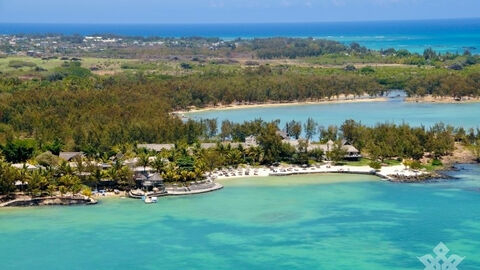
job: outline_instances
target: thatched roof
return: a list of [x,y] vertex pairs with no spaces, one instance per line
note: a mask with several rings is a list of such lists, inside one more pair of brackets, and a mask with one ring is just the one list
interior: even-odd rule
[[162,150],[170,150],[174,148],[176,146],[173,144],[139,144],[138,143],[137,148],[145,148],[145,149],[159,152]]
[[59,157],[67,161],[69,161],[73,159],[74,158],[78,157],[82,157],[84,153],[82,152],[60,152],[59,155]]

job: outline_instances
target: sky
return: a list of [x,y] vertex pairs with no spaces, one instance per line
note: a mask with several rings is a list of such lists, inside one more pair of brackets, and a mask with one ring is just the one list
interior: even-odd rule
[[189,23],[247,23],[270,22],[310,22],[343,21],[402,20],[412,20],[454,18],[471,18],[480,17],[480,0],[0,0],[0,22],[27,23]]

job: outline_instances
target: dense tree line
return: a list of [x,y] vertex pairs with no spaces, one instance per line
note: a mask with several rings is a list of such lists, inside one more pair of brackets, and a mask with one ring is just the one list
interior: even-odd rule
[[308,57],[331,54],[350,52],[350,49],[353,50],[367,52],[365,48],[355,44],[350,48],[341,43],[334,41],[322,39],[314,39],[310,38],[306,39],[292,38],[265,38],[263,39],[254,39],[249,43],[245,43],[245,46],[247,46],[256,53],[257,57],[270,59],[273,58],[287,58]]
[[[94,76],[75,63],[65,65],[43,80],[31,80],[27,81],[11,78],[0,78],[0,142],[12,141],[21,137],[34,139],[42,149],[48,150],[47,146],[60,139],[65,149],[89,152],[105,152],[113,146],[124,143],[147,142],[172,142],[183,140],[192,143],[202,131],[198,124],[191,121],[185,123],[170,114],[171,110],[188,108],[192,106],[200,107],[217,104],[297,101],[335,98],[342,94],[359,96],[367,93],[373,96],[382,94],[390,88],[376,79],[375,76],[359,72],[349,72],[330,74],[311,74],[271,68],[267,66],[247,69],[241,72],[195,74],[182,77],[171,77],[148,75],[141,73],[131,75],[125,74],[114,76]],[[480,95],[480,73],[461,74],[448,73],[444,75],[436,74],[414,77],[403,83],[407,85],[406,90],[409,95],[431,95],[460,97]],[[288,128],[288,133],[296,132]]]
[[189,105],[202,106],[206,104],[219,104],[217,103],[229,104],[235,102],[268,102],[275,101],[280,102],[302,100],[317,100],[327,98],[334,98],[339,95],[344,94],[349,94],[357,96],[363,95],[367,93],[373,96],[382,94],[387,88],[380,84],[372,77],[354,74],[330,74],[332,75],[301,74],[294,72],[273,71],[268,67],[263,66],[259,68],[247,70],[241,73],[237,73],[229,75],[213,75],[196,79],[187,78],[183,78],[177,81],[175,86],[179,91],[174,92],[174,101],[178,107],[185,107]]
[[480,73],[472,73],[465,76],[454,73],[447,74],[432,74],[424,76],[415,77],[406,83],[405,89],[410,96],[421,96],[430,95],[442,97],[448,96],[461,98],[467,96],[478,97],[480,94]]
[[[297,147],[285,142],[278,132],[280,129],[278,121],[266,122],[259,120],[240,123],[223,122],[218,130],[216,121],[188,122],[179,124],[192,139],[190,143],[184,140],[177,141],[174,149],[151,152],[127,143],[112,146],[103,153],[89,153],[83,158],[76,158],[73,166],[51,152],[60,150],[64,147],[59,141],[43,146],[33,140],[18,139],[8,142],[2,148],[6,161],[0,158],[0,194],[8,194],[16,189],[15,183],[19,181],[28,184],[25,191],[34,196],[58,193],[77,193],[83,190],[86,195],[89,189],[108,182],[110,186],[121,189],[129,189],[135,186],[132,170],[123,163],[124,159],[137,157],[137,166],[154,168],[168,182],[186,182],[201,178],[205,173],[218,168],[235,167],[241,164],[258,165],[269,165],[281,162],[297,164],[309,164],[327,159],[336,162],[342,162],[346,151],[342,149],[342,141],[347,141],[361,150],[362,154],[372,160],[371,166],[375,168],[385,161],[393,159],[412,161],[419,165],[418,160],[427,157],[439,163],[438,159],[453,152],[455,140],[473,147],[476,154],[480,153],[480,131],[471,129],[467,131],[461,128],[454,128],[440,123],[429,128],[381,123],[371,127],[363,125],[353,120],[348,120],[338,127],[321,128],[312,118],[302,126],[296,122],[288,122],[284,129],[303,130],[308,138],[299,140]],[[258,145],[249,147],[220,143],[225,137],[234,141],[244,141],[246,136],[256,136]],[[326,154],[319,149],[308,149],[308,140],[319,142],[334,141],[333,149]],[[27,160],[31,163],[41,165],[43,169],[32,171],[11,167],[8,162],[23,162]],[[218,142],[216,147],[204,148],[198,143],[205,140]],[[97,166],[98,163],[111,165],[107,169]],[[288,135],[294,139],[298,135],[296,131]]]
[[[311,118],[303,124],[293,121],[286,123],[284,128],[279,127],[279,121],[267,123],[259,119],[242,123],[233,123],[227,120],[223,121],[218,128],[216,119],[203,120],[199,122],[191,120],[177,123],[183,134],[170,141],[180,145],[195,145],[202,141],[219,142],[223,141],[242,142],[249,136],[255,136],[263,152],[263,157],[268,157],[263,162],[268,163],[288,160],[291,156],[286,154],[280,159],[280,153],[293,153],[291,148],[285,145],[277,131],[284,130],[290,138],[303,140],[307,143],[345,140],[372,158],[381,160],[395,158],[421,159],[426,152],[433,157],[438,158],[450,154],[453,150],[453,143],[457,141],[469,145],[475,145],[480,137],[480,131],[472,129],[467,131],[462,128],[456,128],[442,124],[436,124],[430,128],[420,127],[411,127],[407,124],[398,125],[389,123],[378,124],[372,127],[366,126],[352,120],[347,120],[340,127],[334,126],[324,127]],[[33,158],[44,152],[57,154],[68,147],[57,137],[53,142],[45,143],[32,139],[9,139],[2,147],[2,154],[9,162],[24,162]],[[121,152],[126,152],[126,145],[135,145],[137,141],[132,142],[121,142],[92,149],[98,145],[85,144],[76,146],[75,150],[82,150],[90,157],[95,158],[106,159]],[[163,143],[165,141],[146,141],[151,142]],[[303,133],[304,139],[300,138]]]

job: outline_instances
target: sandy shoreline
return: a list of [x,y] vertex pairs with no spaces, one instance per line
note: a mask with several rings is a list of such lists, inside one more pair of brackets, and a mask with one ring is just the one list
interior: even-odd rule
[[[254,103],[250,104],[231,104],[225,105],[221,104],[214,106],[209,106],[202,108],[192,108],[188,110],[178,110],[171,113],[180,115],[184,114],[201,112],[242,109],[259,108],[265,108],[289,106],[307,105],[328,104],[356,103],[367,102],[385,102],[390,99],[387,97],[371,97],[349,98],[342,97],[328,100],[308,101],[277,102]],[[457,104],[470,103],[480,103],[480,97],[463,97],[460,101],[452,97],[441,97],[425,96],[423,97],[406,97],[404,101],[406,102],[419,103],[435,103],[452,104],[459,103]]]
[[326,164],[306,168],[295,165],[283,165],[272,169],[264,166],[254,168],[250,167],[227,170],[226,169],[212,172],[210,176],[215,180],[223,181],[229,179],[260,177],[275,176],[284,176],[302,174],[326,174],[330,173],[347,174],[364,174],[375,175],[384,180],[394,181],[397,179],[430,175],[432,173],[425,171],[418,171],[407,168],[403,165],[382,166],[380,170],[376,171],[369,166],[353,166],[349,165],[341,166],[332,165],[330,162]]
[[352,103],[369,102],[383,102],[388,101],[388,97],[363,97],[361,98],[340,98],[327,100],[309,101],[278,102],[255,103],[253,104],[233,104],[212,106],[208,106],[204,108],[193,108],[189,110],[181,110],[172,112],[175,114],[180,114],[201,112],[208,111],[229,110],[238,109],[261,108],[275,107],[290,106],[305,105],[328,104]]

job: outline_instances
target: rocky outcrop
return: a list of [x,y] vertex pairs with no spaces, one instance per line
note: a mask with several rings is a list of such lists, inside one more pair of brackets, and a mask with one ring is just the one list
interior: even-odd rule
[[415,175],[405,176],[407,175],[390,175],[388,176],[388,180],[392,182],[411,183],[425,182],[429,181],[448,180],[455,179],[454,177],[441,173],[437,172],[433,172],[431,173],[427,173]]
[[37,197],[33,198],[29,197],[24,197],[5,202],[0,204],[0,207],[19,207],[36,206],[59,205],[87,205],[96,204],[97,201],[89,197],[81,195],[76,195],[74,196],[59,196]]

